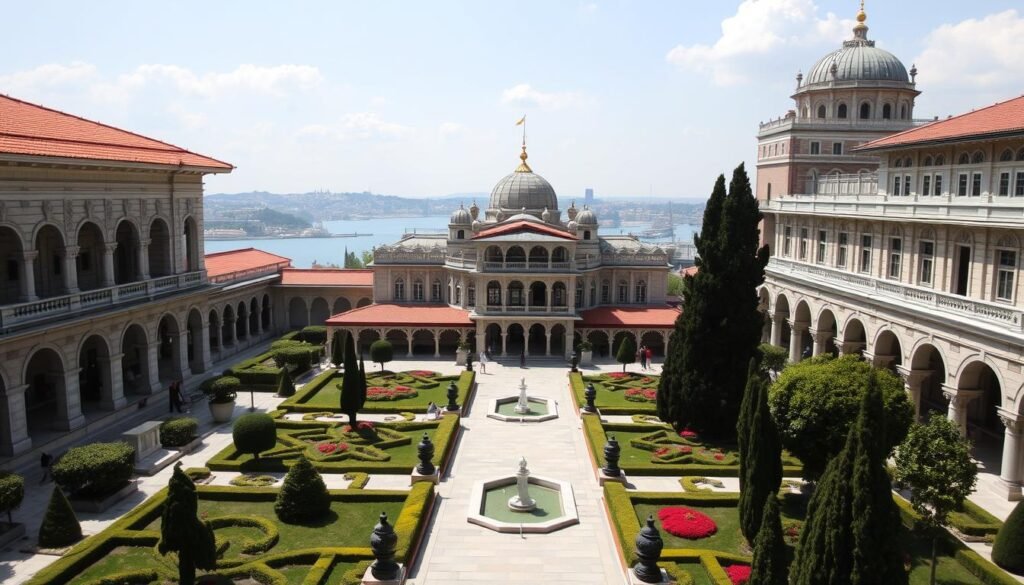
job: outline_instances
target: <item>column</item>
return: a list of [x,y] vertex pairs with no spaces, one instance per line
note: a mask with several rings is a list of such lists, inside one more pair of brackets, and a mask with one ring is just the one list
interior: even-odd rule
[[24,302],[29,302],[37,300],[34,276],[34,262],[38,255],[38,251],[33,250],[22,253],[22,277],[19,283],[21,300]]
[[440,358],[440,353],[439,349],[440,345],[440,335],[442,333],[438,330],[433,330],[434,339],[435,345],[435,351],[434,358]]
[[114,271],[114,254],[117,247],[117,242],[109,242],[105,244],[103,262],[104,268],[102,282],[102,287],[111,287],[115,285]]
[[507,331],[504,329],[502,329],[501,336],[502,342],[501,349],[501,353],[502,357],[507,357]]
[[552,306],[552,289],[553,285],[547,287],[545,291],[545,311],[550,313]]
[[77,246],[66,246],[62,248],[65,291],[70,294],[79,292],[77,277],[77,265],[76,261],[80,248]]
[[138,278],[143,281],[150,279],[149,270],[148,247],[151,243],[151,239],[140,239],[137,254]]
[[104,391],[101,401],[101,406],[106,409],[115,410],[122,408],[126,405],[126,399],[124,393],[122,361],[124,357],[122,353],[112,354],[108,359],[101,358],[100,363],[106,371],[103,377]]
[[803,335],[807,331],[809,327],[807,323],[791,322],[790,325],[791,331],[789,352],[789,359],[791,363],[798,363],[801,359]]
[[212,359],[210,343],[210,325],[208,321],[203,321],[200,330],[201,342],[201,353],[202,351],[200,362],[201,363],[203,372],[209,371],[212,367]]
[[60,430],[69,431],[79,428],[85,424],[85,419],[81,410],[81,393],[79,383],[80,368],[74,368],[57,375],[63,376],[64,396],[57,395],[57,418],[54,422],[54,426]]
[[998,415],[1005,427],[1002,461],[998,491],[1003,496],[1012,501],[1022,500],[1020,465],[1022,438],[1022,415],[1001,408],[997,408]]
[[163,387],[160,379],[159,364],[159,350],[160,342],[158,338],[157,340],[149,343],[147,350],[147,363],[149,371],[150,391],[151,394],[159,393]]
[[825,353],[828,341],[832,336],[831,331],[814,331],[812,334],[813,346],[812,355],[817,356]]
[[770,343],[775,346],[780,347],[782,346],[782,341],[783,325],[785,320],[783,315],[778,313],[774,313],[771,319],[771,326]]
[[6,424],[0,426],[5,432],[0,435],[0,451],[7,455],[17,455],[31,449],[32,443],[28,433],[24,393],[29,388],[27,384],[6,388],[4,393],[0,397],[0,414]]
[[897,366],[897,370],[904,380],[905,389],[912,404],[914,415],[914,420],[919,420],[920,418],[922,396],[924,384],[929,378],[933,374],[933,370],[912,370],[901,366]]
[[409,329],[405,330],[407,341],[407,357],[413,357],[413,331]]
[[[187,349],[188,343],[188,331],[186,326],[172,342],[175,346],[177,357],[177,369],[178,367],[177,377],[181,380],[186,380],[191,377],[191,370],[188,358],[188,353]],[[172,358],[174,353],[172,350]]]
[[545,356],[551,356],[551,334],[550,330],[545,330],[546,340],[546,349]]
[[959,389],[943,384],[943,395],[949,400],[949,404],[947,418],[957,426],[962,436],[969,438],[967,432],[967,404],[982,392],[978,390]]
[[845,340],[840,343],[839,348],[840,355],[852,355],[859,354],[864,347],[866,343],[857,341],[845,341]]

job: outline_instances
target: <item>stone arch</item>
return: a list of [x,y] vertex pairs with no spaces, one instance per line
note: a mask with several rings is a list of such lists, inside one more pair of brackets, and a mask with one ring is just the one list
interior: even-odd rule
[[538,266],[542,265],[546,267],[549,260],[549,254],[547,249],[543,246],[535,245],[530,248],[528,258],[531,266],[537,265]]
[[903,365],[903,356],[902,345],[898,337],[895,332],[889,329],[880,329],[876,334],[872,345],[874,358],[874,365],[880,367],[885,367],[896,373],[896,367]]
[[62,412],[67,412],[67,393],[64,357],[57,348],[49,345],[43,345],[34,349],[25,363],[23,374],[23,381],[27,386],[24,396],[25,406],[25,416],[30,436],[53,429]]
[[102,408],[111,409],[115,407],[113,396],[114,392],[110,357],[111,353],[108,341],[104,336],[94,333],[84,337],[78,348],[77,359],[80,397],[83,410]]
[[545,307],[547,304],[547,284],[542,281],[532,281],[529,286],[529,296],[527,304],[531,307]]
[[369,298],[363,297],[365,298],[358,299],[360,300],[356,303],[356,307],[358,308],[371,305],[373,301]]
[[240,341],[245,340],[249,337],[248,320],[249,315],[247,306],[245,301],[239,301],[237,307],[235,330],[236,339]]
[[222,346],[230,346],[234,345],[235,339],[235,311],[232,304],[228,303],[222,311],[222,327],[221,336]]
[[820,349],[821,353],[828,353],[834,356],[838,355],[838,349],[835,344],[835,340],[838,335],[838,323],[832,310],[824,307],[819,313],[815,322],[815,330],[820,335],[825,335],[824,342]]
[[562,323],[557,323],[549,328],[550,336],[550,350],[549,355],[562,356],[566,356],[568,352],[566,336],[566,328]]
[[[448,354],[454,355],[456,352],[460,337],[460,331],[453,329],[446,329],[439,332],[439,351],[443,354],[447,355]],[[500,349],[500,333],[498,339],[497,348]]]
[[310,325],[323,325],[330,317],[330,310],[326,300],[321,297],[317,297],[312,300],[309,313],[310,315]]
[[199,373],[205,371],[204,359],[204,355],[208,338],[204,338],[203,331],[203,322],[202,315],[196,307],[189,310],[186,321],[187,335],[187,341],[186,348],[188,365],[192,373]]
[[216,309],[211,309],[208,314],[208,322],[209,336],[208,343],[211,353],[219,352],[221,349],[221,324],[219,315]]
[[790,323],[791,311],[788,297],[781,293],[777,295],[774,305],[774,316],[779,326],[778,337],[779,346],[788,349],[791,342],[791,328]]
[[861,354],[866,347],[867,333],[865,326],[859,317],[851,316],[847,320],[842,329],[843,354],[854,353]]
[[540,323],[531,323],[527,330],[527,348],[526,350],[528,355],[546,355],[546,337],[547,329],[545,325]]
[[610,348],[610,343],[611,341],[607,332],[602,330],[590,330],[586,335],[586,339],[590,342],[593,348],[594,355],[601,357],[607,356],[611,353]]
[[665,356],[665,341],[664,332],[660,330],[648,330],[642,332],[641,335],[640,344],[648,348],[652,351],[652,356]]
[[633,340],[634,347],[638,347],[636,336],[632,331],[625,330],[621,330],[614,333],[612,340],[612,351],[610,355],[613,359],[616,357],[620,346],[624,338],[629,337]]
[[998,416],[998,409],[1003,403],[1002,390],[1003,384],[997,367],[989,363],[989,359],[973,356],[964,361],[956,377],[956,387],[958,392],[973,391],[974,396],[967,404],[966,419],[968,436],[975,445],[983,445],[1001,449],[1004,428]]
[[[810,357],[813,353],[813,338],[809,333],[811,324],[811,312],[809,304],[806,300],[799,300],[794,311],[793,324],[796,326],[792,333],[793,341],[797,342],[799,352],[796,356],[800,359]],[[791,351],[791,356],[795,355]]]
[[273,320],[272,315],[272,308],[270,294],[264,294],[262,299],[261,320],[261,329],[265,332],[272,330],[272,324]]
[[143,326],[137,323],[132,323],[126,327],[121,336],[122,370],[122,379],[125,394],[149,394],[152,390],[153,381],[151,377],[149,342],[147,331]]
[[501,355],[503,349],[502,345],[502,326],[497,323],[489,323],[484,330],[484,349],[492,359],[495,355]]
[[154,277],[167,276],[173,274],[172,247],[171,234],[164,219],[157,217],[152,220],[149,229],[149,242],[148,254],[150,274]]
[[486,248],[484,255],[485,259],[485,262],[496,263],[502,263],[504,260],[504,255],[500,247],[495,245],[493,245]]
[[258,335],[260,333],[261,315],[260,305],[258,300],[255,296],[250,299],[249,306],[249,330],[251,335]]
[[394,328],[396,329],[390,329],[385,332],[385,339],[392,344],[395,358],[396,357],[407,355],[409,351],[409,337],[407,332],[403,329]]
[[77,241],[78,253],[75,266],[78,286],[80,290],[91,290],[101,288],[105,285],[108,277],[104,269],[106,249],[106,243],[102,228],[91,220],[85,220],[80,225],[77,232]]
[[44,223],[37,227],[33,240],[37,254],[34,260],[34,275],[36,295],[41,298],[56,296],[66,292],[65,277],[64,273],[65,269],[64,254],[65,240],[62,231],[54,225],[49,223]]
[[505,259],[506,263],[526,263],[526,253],[522,246],[515,245],[508,248],[505,254]]
[[518,355],[526,351],[526,331],[523,325],[518,323],[511,323],[506,326],[506,354],[512,356]]
[[338,297],[333,304],[333,314],[338,314],[343,313],[352,309],[352,305],[350,300],[345,297]]
[[309,314],[307,311],[305,300],[301,297],[296,296],[291,298],[288,305],[288,320],[289,328],[294,329],[300,329],[308,325],[308,320]]
[[569,260],[568,250],[563,246],[556,246],[552,251],[551,255],[551,259],[552,263],[567,263]]
[[412,338],[412,354],[415,356],[433,356],[435,353],[435,334],[433,330],[427,329],[418,329],[413,331]]
[[491,307],[500,307],[502,303],[502,288],[501,283],[496,280],[490,280],[486,286],[486,306]]
[[20,233],[16,228],[6,225],[0,225],[0,258],[4,263],[0,268],[0,273],[5,277],[0,279],[0,304],[8,304],[17,302],[23,299],[23,290],[28,290],[23,281],[25,277],[24,262],[24,254],[25,250]]
[[564,307],[568,306],[568,297],[565,283],[561,281],[553,283],[551,290],[551,305],[554,307]]
[[912,377],[916,373],[923,378],[920,382],[921,392],[920,397],[922,408],[918,410],[924,415],[932,411],[946,413],[948,409],[947,400],[943,393],[943,389],[947,376],[946,360],[938,346],[923,340],[910,351],[910,369]]
[[184,219],[183,226],[183,234],[184,252],[185,270],[188,272],[198,271],[200,263],[199,252],[199,240],[198,229],[196,221],[192,216],[188,216]]
[[142,280],[139,264],[140,232],[137,225],[131,220],[123,217],[117,224],[115,231],[115,237],[116,247],[114,253],[114,280],[118,285]]
[[381,338],[380,333],[374,329],[367,328],[359,331],[356,337],[360,355],[364,353],[368,353],[370,345]]
[[157,354],[158,375],[162,383],[168,383],[180,380],[185,377],[182,369],[180,331],[180,326],[177,318],[171,313],[166,313],[159,320],[157,324],[158,343]]

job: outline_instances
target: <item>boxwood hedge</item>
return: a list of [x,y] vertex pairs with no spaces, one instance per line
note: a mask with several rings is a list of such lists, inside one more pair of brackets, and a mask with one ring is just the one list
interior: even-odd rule
[[131,479],[133,471],[135,451],[133,447],[123,442],[95,443],[72,448],[53,465],[52,472],[55,481],[77,497],[96,498],[108,495],[118,490]]

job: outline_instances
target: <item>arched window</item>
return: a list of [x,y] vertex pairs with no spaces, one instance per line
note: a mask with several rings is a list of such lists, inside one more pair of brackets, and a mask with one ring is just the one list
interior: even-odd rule
[[817,118],[824,119],[826,116],[826,107],[823,105],[819,105],[817,111]]
[[645,280],[638,280],[635,286],[634,302],[639,303],[647,303],[647,286]]
[[897,168],[902,168],[903,164],[903,159],[897,158],[894,163],[894,167]]
[[597,288],[596,281],[591,281],[590,292],[590,301],[589,306],[597,306]]
[[618,303],[623,304],[628,303],[628,283],[624,280],[620,280],[618,287],[617,295]]
[[424,301],[424,286],[422,281],[418,279],[413,282],[412,296],[412,300],[420,302]]
[[906,104],[902,104],[900,107],[900,119],[907,119],[908,115],[908,109]]
[[487,285],[487,306],[501,306],[501,285],[496,281],[490,281]]
[[963,165],[969,164],[970,162],[970,157],[968,153],[963,153],[959,156],[958,160],[958,164]]
[[455,285],[454,304],[459,305],[462,303],[462,287],[461,282]]
[[936,155],[934,163],[937,166],[941,166],[945,164],[945,162],[944,155],[940,154],[941,155]]
[[979,164],[984,162],[985,158],[983,152],[977,150],[973,155],[971,160],[972,164]]
[[838,118],[843,119],[848,118],[848,106],[844,103],[840,103],[838,107]]
[[405,294],[405,284],[403,278],[397,278],[394,283],[394,300],[399,301],[404,300]]
[[567,297],[564,283],[558,282],[552,285],[551,294],[551,302],[552,306],[563,307],[567,305]]
[[932,166],[933,162],[932,156],[928,155],[930,156],[926,156],[923,160],[923,166]]
[[871,115],[871,107],[869,103],[866,102],[861,104],[860,109],[860,113],[859,115],[860,119],[870,119]]
[[457,232],[456,238],[460,240],[461,240],[465,238],[465,231],[460,229]]
[[469,285],[467,288],[467,306],[475,307],[475,286]]
[[1000,162],[1009,162],[1013,160],[1013,152],[1009,149],[1005,149],[1000,156]]
[[1024,148],[1021,148],[1017,153],[1016,160],[1019,161],[1024,161]]
[[441,300],[442,287],[440,279],[435,279],[432,284],[431,299],[432,302],[440,302]]
[[591,238],[591,234],[590,230],[585,230],[583,235],[583,239],[586,240],[590,240]]
[[889,104],[884,104],[882,114],[883,119],[892,119],[892,106]]
[[772,193],[772,184],[768,182],[767,187],[767,200],[770,201]]
[[913,166],[913,162],[911,157],[907,156],[909,157],[904,158],[904,162],[903,166],[908,168]]

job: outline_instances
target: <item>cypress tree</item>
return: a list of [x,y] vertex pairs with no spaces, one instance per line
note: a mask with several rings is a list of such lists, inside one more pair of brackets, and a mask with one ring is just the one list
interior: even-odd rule
[[740,529],[749,542],[753,543],[758,533],[766,502],[775,498],[781,484],[782,473],[781,458],[781,440],[767,405],[767,392],[762,381],[758,375],[754,373],[753,393],[752,400],[756,401],[751,407],[752,417],[750,421],[746,451],[745,479],[739,502]]
[[762,387],[757,385],[756,374],[756,360],[752,359],[748,367],[747,382],[737,422],[737,438],[739,461],[739,473],[740,491],[743,492],[746,476],[746,467],[748,462],[747,453],[747,446],[749,442],[749,429],[756,397],[753,395]]
[[287,397],[293,396],[295,392],[294,383],[289,373],[287,368],[281,368],[281,374],[279,377],[278,390],[277,392],[278,396]]
[[41,548],[61,548],[69,546],[80,540],[83,536],[79,522],[68,500],[59,485],[55,485],[38,534],[38,543]]
[[347,333],[345,345],[344,360],[344,369],[341,387],[340,408],[341,412],[348,415],[350,419],[350,425],[355,428],[358,411],[364,406],[366,394],[365,378],[357,363],[353,339],[351,333]]
[[763,282],[768,248],[758,249],[760,215],[743,164],[735,169],[727,194],[724,176],[719,176],[706,207],[701,232],[695,239],[697,274],[684,280],[683,312],[677,320],[665,366],[668,374],[662,376],[659,386],[659,416],[679,428],[689,426],[710,436],[729,437],[735,429],[746,380],[744,366],[755,357],[764,320],[757,309],[756,287]]
[[340,330],[336,330],[332,336],[331,351],[331,362],[337,367],[342,365],[344,358],[344,341]]
[[616,354],[616,360],[623,365],[623,372],[625,373],[627,364],[633,364],[636,360],[636,348],[631,337],[624,334]]
[[290,524],[297,524],[329,514],[331,502],[328,490],[320,474],[304,456],[300,456],[299,460],[292,466],[284,479],[282,486],[275,503],[274,510],[279,519]]
[[215,568],[217,552],[213,532],[209,525],[197,518],[198,504],[195,485],[183,471],[178,463],[169,482],[168,491],[162,512],[161,535],[157,548],[160,553],[176,552],[178,556],[179,585],[194,585],[196,569],[211,570]]
[[754,541],[754,551],[750,577],[746,585],[788,585],[788,550],[783,537],[778,500],[774,497],[770,497],[767,501],[760,523],[760,528]]

